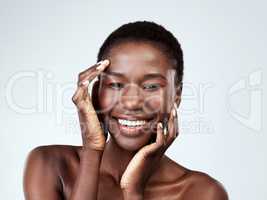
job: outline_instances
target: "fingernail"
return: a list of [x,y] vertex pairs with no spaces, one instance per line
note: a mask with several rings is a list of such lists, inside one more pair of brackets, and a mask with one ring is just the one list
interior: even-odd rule
[[97,70],[102,70],[107,66],[103,65],[103,61],[99,66],[96,67]]
[[97,65],[100,65],[95,68],[98,70],[103,70],[108,64],[109,62],[110,61],[106,59],[106,60],[98,62]]
[[161,122],[159,123],[158,123],[160,128],[161,128],[162,130],[163,126]]
[[100,65],[104,62],[102,61],[98,61],[100,62],[96,63],[96,65]]
[[176,116],[176,109],[174,107],[172,110],[172,114],[175,118]]
[[107,59],[106,59],[101,63],[104,65],[108,65],[109,64],[109,60]]
[[84,80],[81,84],[85,86],[86,86],[90,83],[89,82],[87,79],[85,82]]
[[178,104],[174,103],[174,107],[177,111],[177,105]]
[[165,127],[163,131],[164,136],[167,136],[168,132],[167,134],[167,128]]

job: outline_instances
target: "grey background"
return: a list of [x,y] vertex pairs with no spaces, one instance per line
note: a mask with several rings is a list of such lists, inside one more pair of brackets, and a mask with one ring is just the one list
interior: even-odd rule
[[29,151],[36,146],[48,144],[68,144],[79,145],[81,141],[76,113],[71,101],[78,73],[95,63],[98,49],[109,33],[124,23],[137,20],[151,20],[163,25],[175,34],[183,47],[185,63],[185,85],[182,103],[179,112],[181,134],[167,152],[170,157],[188,168],[205,172],[222,182],[232,200],[262,200],[266,199],[267,162],[266,127],[264,118],[266,114],[266,83],[264,79],[266,75],[266,33],[266,3],[262,1],[191,1],[115,1],[50,1],[28,1],[0,0],[0,110],[1,127],[0,136],[0,155],[1,159],[0,182],[0,194],[5,200],[23,199],[22,178],[25,160]]

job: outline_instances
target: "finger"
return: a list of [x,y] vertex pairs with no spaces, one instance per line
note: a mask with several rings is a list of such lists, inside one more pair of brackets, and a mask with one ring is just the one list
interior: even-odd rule
[[[176,139],[179,134],[179,125],[178,116],[178,112],[176,108],[176,112],[175,123],[176,127],[175,125],[176,130],[175,128],[176,132],[175,130],[176,133],[176,137],[175,135]],[[176,107],[177,109],[177,106]]]
[[79,74],[79,78],[78,85],[83,85],[88,86],[91,81],[96,77],[103,71],[104,71],[109,64],[110,64],[109,60],[105,59],[107,60],[101,61],[99,62],[83,72]]
[[97,66],[100,66],[102,64],[106,64],[106,61],[104,60],[102,61],[101,61],[93,65],[80,73],[79,75],[82,79],[85,75],[86,76],[92,72],[93,71],[94,71],[100,67]]
[[165,140],[163,133],[163,126],[161,122],[160,121],[157,125],[157,133],[156,133],[157,135],[156,140],[155,142],[148,145],[144,147],[145,155],[150,155],[160,149],[164,146],[165,142],[164,140]]
[[177,134],[178,130],[178,121],[177,106],[175,102],[174,104],[173,109],[172,113],[173,111],[173,116],[174,130],[174,136],[176,139],[178,132]]
[[158,123],[157,127],[157,131],[156,144],[159,146],[157,147],[161,147],[163,144],[164,146],[165,140],[163,133],[163,126],[161,122],[159,123]]
[[81,100],[89,100],[88,89],[88,87],[91,81],[97,76],[108,66],[109,62],[109,60],[105,60],[96,64],[91,68],[90,68],[83,72],[79,75],[78,87],[75,93],[72,98],[73,101],[77,106]]
[[77,105],[78,103],[79,102],[83,100],[87,100],[86,99],[88,95],[86,95],[88,92],[88,87],[82,86],[78,86],[72,98],[73,103]]
[[169,130],[168,132],[167,139],[166,139],[168,144],[172,142],[175,139],[176,135],[176,116],[177,118],[176,108],[175,104],[174,104],[171,110],[171,111],[168,123],[168,130]]

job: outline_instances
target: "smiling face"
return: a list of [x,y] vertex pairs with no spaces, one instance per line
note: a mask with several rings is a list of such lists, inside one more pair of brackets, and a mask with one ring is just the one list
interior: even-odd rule
[[180,94],[175,83],[175,73],[174,62],[155,43],[149,42],[133,42],[129,41],[117,44],[111,48],[105,58],[109,59],[111,63],[101,76],[98,96],[100,109],[104,112],[105,120],[108,124],[111,136],[121,148],[131,151],[137,150],[149,143],[152,137],[156,136],[156,124],[161,121],[165,113],[169,113],[174,102],[179,104]]

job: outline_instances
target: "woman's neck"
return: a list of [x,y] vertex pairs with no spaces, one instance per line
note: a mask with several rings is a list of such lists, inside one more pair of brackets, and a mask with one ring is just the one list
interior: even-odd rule
[[120,184],[120,180],[129,163],[135,154],[137,152],[126,151],[128,150],[123,149],[117,145],[117,143],[110,136],[110,140],[107,143],[103,154],[100,171],[101,174],[111,176],[118,185]]

